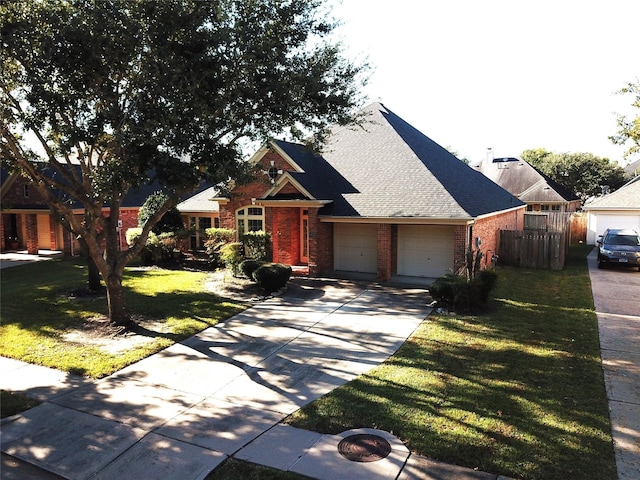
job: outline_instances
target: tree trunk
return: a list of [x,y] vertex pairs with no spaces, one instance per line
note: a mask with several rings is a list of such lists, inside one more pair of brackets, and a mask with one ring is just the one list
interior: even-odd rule
[[106,280],[107,296],[110,322],[114,325],[127,326],[131,321],[129,316],[126,312],[125,307],[124,291],[122,285],[122,277],[114,273],[108,275]]
[[90,291],[95,292],[99,292],[101,285],[101,278],[99,270],[95,262],[90,255],[88,258],[88,282]]
[[88,270],[88,287],[90,291],[95,292],[99,291],[101,286],[101,277],[99,269],[89,250],[87,243],[85,239],[79,236],[78,241],[80,248],[80,252],[81,256],[87,258]]

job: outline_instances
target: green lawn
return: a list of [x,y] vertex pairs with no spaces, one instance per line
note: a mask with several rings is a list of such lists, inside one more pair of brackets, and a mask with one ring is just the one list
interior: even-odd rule
[[[352,428],[373,427],[389,431],[401,438],[414,453],[484,471],[525,479],[563,480],[570,478],[616,479],[616,471],[601,363],[597,328],[586,262],[589,247],[573,247],[565,270],[556,272],[499,267],[499,281],[490,312],[483,316],[431,315],[397,353],[385,363],[300,410],[286,420],[294,426],[324,433],[338,433]],[[241,310],[244,306],[224,301],[204,289],[202,273],[159,270],[129,270],[126,277],[128,307],[133,311],[164,320],[164,329],[149,346],[112,356],[93,347],[63,340],[65,332],[106,311],[105,299],[70,300],[64,293],[83,285],[85,274],[83,264],[66,260],[32,264],[2,271],[2,319],[0,329],[0,354],[99,378]],[[304,478],[236,461],[230,461],[209,475],[208,479],[247,478],[259,480]]]
[[352,428],[373,427],[393,432],[414,452],[440,460],[493,473],[528,479],[560,480],[580,478],[616,479],[616,472],[604,382],[601,368],[598,333],[586,263],[587,247],[573,248],[566,269],[560,272],[499,268],[499,282],[491,312],[483,316],[431,315],[396,354],[385,363],[293,414],[287,421],[297,427],[325,433],[338,433]]
[[149,337],[149,341],[124,351],[114,351],[69,335],[72,330],[88,332],[87,327],[95,327],[107,312],[106,296],[96,298],[88,297],[70,298],[69,293],[87,285],[85,264],[78,260],[52,260],[2,270],[1,293],[0,355],[95,378],[101,378],[242,311],[246,306],[224,300],[206,290],[204,284],[207,274],[201,272],[155,269],[126,269],[123,283],[126,289],[126,300],[129,311],[146,319],[158,320],[153,329],[143,332]]

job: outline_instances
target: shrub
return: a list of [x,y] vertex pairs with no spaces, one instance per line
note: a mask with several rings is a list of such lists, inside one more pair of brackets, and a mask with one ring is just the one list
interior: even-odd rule
[[227,243],[220,248],[220,258],[227,268],[231,270],[234,276],[237,276],[240,263],[245,259],[242,253],[242,244],[238,242],[230,242],[232,243]]
[[251,231],[242,235],[240,241],[244,244],[246,255],[250,258],[258,260],[265,260],[269,257],[270,241],[270,235],[264,231]]
[[459,292],[467,282],[466,278],[464,276],[452,274],[448,274],[439,278],[429,287],[429,292],[432,298],[440,305],[444,307],[454,307],[454,301]]
[[205,250],[209,258],[209,263],[217,267],[226,265],[225,263],[221,258],[220,250],[225,244],[232,243],[235,237],[235,230],[231,229],[217,228],[209,228],[205,230],[207,238],[204,244]]
[[252,259],[248,259],[243,261],[240,265],[240,269],[245,276],[250,279],[254,281],[253,276],[254,271],[266,262],[260,260]]
[[269,293],[276,291],[284,287],[290,278],[292,273],[292,267],[277,263],[265,263],[257,268],[253,273],[254,280],[265,290]]
[[[171,232],[167,232],[157,235],[153,232],[150,232],[146,242],[139,255],[142,263],[146,265],[156,265],[165,263],[176,260],[176,251],[178,250],[179,236]],[[131,228],[126,231],[126,241],[129,246],[133,245],[142,232],[142,228]]]
[[455,309],[459,311],[470,311],[474,312],[484,310],[487,305],[490,293],[497,284],[497,272],[489,270],[481,270],[475,277],[468,281],[465,276],[449,274],[436,280],[429,288],[430,296],[441,306]]
[[208,241],[212,241],[220,243],[230,243],[234,241],[235,237],[235,230],[231,229],[221,228],[212,228],[206,228],[205,233]]
[[126,241],[128,246],[132,246],[135,242],[142,232],[142,228],[128,228],[125,234]]

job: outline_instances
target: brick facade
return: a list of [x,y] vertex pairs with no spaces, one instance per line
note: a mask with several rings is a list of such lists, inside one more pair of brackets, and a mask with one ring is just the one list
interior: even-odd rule
[[[3,208],[0,235],[0,249],[5,250],[9,248],[7,240],[9,236],[17,236],[19,240],[19,248],[26,249],[29,254],[37,254],[39,249],[60,250],[67,256],[79,254],[79,245],[71,233],[60,225],[49,212],[45,198],[37,188],[30,184],[26,178],[17,176],[3,194],[2,203]],[[123,207],[120,211],[120,219],[123,223],[119,234],[121,250],[127,249],[126,230],[137,227],[139,207]],[[44,228],[48,229],[46,233],[39,231]],[[77,217],[82,217],[82,213],[77,213]],[[105,209],[104,214],[107,215],[109,211]]]
[[[220,204],[220,222],[222,227],[236,229],[236,211],[254,205],[264,207],[264,229],[271,234],[273,251],[272,261],[292,265],[298,265],[303,263],[301,256],[301,218],[303,210],[308,211],[308,267],[310,276],[319,276],[334,270],[334,223],[320,221],[318,214],[320,207],[293,206],[285,201],[279,206],[266,199],[263,206],[260,199],[272,186],[267,174],[262,177],[260,173],[254,183],[237,187],[233,190],[228,200]],[[452,247],[454,255],[453,271],[460,271],[465,268],[467,251],[471,248],[476,250],[476,237],[480,238],[480,249],[484,255],[482,267],[486,267],[498,250],[499,229],[515,229],[522,225],[524,206],[520,209],[477,219],[473,225],[451,225],[455,238]],[[397,273],[398,257],[398,224],[380,222],[377,226],[377,278],[381,281],[388,281]],[[266,172],[271,166],[284,171],[293,169],[276,151],[270,150],[260,160],[260,170]],[[287,184],[278,193],[282,195],[299,193],[293,184]]]
[[499,242],[500,230],[518,230],[523,229],[525,206],[519,209],[478,219],[472,227],[472,236],[473,248],[476,249],[476,238],[480,238],[481,242],[480,249],[484,256],[482,267],[485,268],[491,261],[492,255],[499,255]]

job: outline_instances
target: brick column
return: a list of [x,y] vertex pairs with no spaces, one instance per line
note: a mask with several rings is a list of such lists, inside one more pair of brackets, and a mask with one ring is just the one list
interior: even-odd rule
[[38,241],[37,218],[37,214],[25,214],[26,231],[27,235],[26,244],[28,254],[37,255],[38,253]]
[[377,247],[377,279],[383,281],[389,281],[391,278],[391,224],[378,224]]

